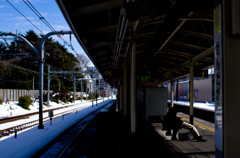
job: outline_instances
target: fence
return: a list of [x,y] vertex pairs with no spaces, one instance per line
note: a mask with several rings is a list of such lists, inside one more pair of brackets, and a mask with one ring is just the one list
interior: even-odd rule
[[[16,89],[0,89],[0,97],[4,102],[9,101],[18,101],[19,97],[23,96],[28,95],[35,98],[38,98],[39,94],[39,90],[32,90]],[[82,93],[80,92],[76,92],[76,96],[77,94],[78,96]],[[43,93],[47,93],[47,90],[44,90]],[[85,92],[83,92],[83,93],[85,97]],[[50,89],[50,93],[52,92]],[[69,92],[72,93],[73,95],[73,92]]]
[[[32,97],[37,98],[39,94],[39,90],[32,90],[16,89],[0,89],[0,98],[3,99],[4,102],[9,101],[18,101],[18,98],[22,96],[28,95]],[[44,92],[47,92],[45,89]]]

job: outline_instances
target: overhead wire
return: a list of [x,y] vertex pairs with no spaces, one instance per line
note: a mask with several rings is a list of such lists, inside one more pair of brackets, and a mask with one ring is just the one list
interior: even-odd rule
[[[53,32],[57,32],[56,31],[54,28],[38,11],[28,0],[23,0],[26,5],[38,16],[40,20],[42,20]],[[70,43],[69,45],[68,43],[61,35],[57,35],[64,43],[65,44],[66,44],[74,51],[77,56],[78,54]],[[71,36],[70,34],[70,38],[71,40]]]
[[15,82],[32,82],[32,80],[28,81],[23,81],[11,80],[0,79],[0,81]]
[[25,16],[15,7],[14,6],[12,3],[7,0],[6,1],[16,10],[27,20],[38,30],[43,34],[43,32],[35,25]]
[[[29,1],[27,1],[29,4],[26,3],[25,0],[23,0],[27,5],[40,19],[41,20],[53,31],[56,32],[56,31],[45,19],[37,10]],[[20,12],[12,3],[7,0],[6,1],[18,12],[28,21],[39,31],[40,31],[42,35],[45,35],[39,28],[30,21],[27,17],[23,15],[24,14]],[[72,45],[68,44],[68,43],[61,35],[57,35],[64,43],[65,44],[66,44],[71,47],[71,48],[74,52],[77,56],[78,54],[75,49],[74,49]],[[54,44],[56,47],[55,43]],[[58,46],[57,47],[58,49]]]
[[[22,67],[11,64],[0,60],[0,63],[3,63],[5,65],[17,68],[28,71],[34,73],[39,73],[39,72],[27,69],[26,69]],[[47,75],[49,74],[45,74],[43,75]]]
[[[28,4],[23,0],[28,7],[37,15],[40,19],[41,20],[53,31],[56,32],[56,31],[47,21],[37,10],[31,3],[27,0]],[[19,13],[29,22],[39,31],[44,35],[44,33],[35,25],[25,16],[10,2],[7,0],[6,1]],[[18,66],[2,61],[0,61],[0,63],[4,63],[2,64],[17,68],[21,69],[34,73],[39,73],[39,72],[23,68],[23,67]],[[69,45],[65,39],[60,35],[57,36],[65,43],[63,44],[66,44],[71,47],[71,48],[75,53],[77,56],[78,54],[75,50],[72,45]],[[49,64],[46,65],[49,65],[55,68],[56,69],[62,70],[58,68],[56,68],[56,67]],[[54,43],[54,44],[60,51],[60,48]],[[7,41],[4,38],[5,42]],[[43,75],[47,75],[49,74],[45,74]],[[34,58],[36,57],[31,56]]]

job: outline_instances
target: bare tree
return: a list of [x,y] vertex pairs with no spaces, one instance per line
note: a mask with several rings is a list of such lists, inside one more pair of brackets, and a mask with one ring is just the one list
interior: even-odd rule
[[83,54],[79,54],[78,56],[77,54],[77,58],[80,62],[80,67],[87,67],[87,66],[90,61],[90,60],[87,56]]

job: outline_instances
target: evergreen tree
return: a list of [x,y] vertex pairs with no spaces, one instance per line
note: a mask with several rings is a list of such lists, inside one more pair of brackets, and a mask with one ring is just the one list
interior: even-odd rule
[[38,35],[32,30],[30,30],[26,32],[25,36],[28,41],[38,41],[39,39]]
[[[16,89],[16,88],[23,89],[32,89],[32,79],[34,75],[35,81],[35,89],[38,89],[39,84],[37,84],[39,80],[39,75],[19,68],[10,66],[9,64],[15,65],[38,72],[39,70],[38,64],[36,62],[38,59],[38,55],[30,49],[28,45],[18,40],[18,44],[21,43],[20,46],[17,47],[16,54],[19,52],[25,53],[29,53],[31,57],[24,56],[26,57],[21,57],[10,59],[5,60],[5,64],[0,63],[0,80],[0,88],[9,89],[7,88]],[[45,57],[45,63],[54,66],[51,68],[52,72],[55,67],[64,71],[79,71],[79,68],[80,62],[73,54],[68,52],[66,48],[57,41],[54,41],[51,37],[46,40],[44,47],[47,50],[45,51],[51,55]],[[61,90],[69,90],[73,91],[73,82],[65,79],[63,75],[63,77],[54,76],[56,77],[52,77],[51,85],[57,85],[61,82]],[[40,42],[43,35],[38,36],[33,30],[28,30],[25,35],[25,38],[29,41],[34,45],[36,49],[39,49]],[[10,46],[4,45],[0,45],[0,53],[15,53],[16,46],[13,41]],[[44,89],[47,89],[47,75],[44,76]],[[65,77],[72,80],[72,74],[66,74]],[[77,78],[81,78],[84,76],[81,74],[75,74]],[[11,82],[5,80],[23,81],[27,82]],[[48,70],[45,65],[44,73],[47,74]],[[84,90],[87,84],[83,81]],[[58,86],[55,86],[50,88],[58,89]]]

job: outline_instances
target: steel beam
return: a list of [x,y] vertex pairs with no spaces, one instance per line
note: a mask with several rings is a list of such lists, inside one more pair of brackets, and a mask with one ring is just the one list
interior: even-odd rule
[[[203,52],[193,58],[192,57],[192,62],[195,62],[213,53],[214,51],[214,46],[213,46],[209,48]],[[172,68],[172,72],[173,72],[184,67],[188,66],[190,64],[190,60],[187,61],[179,66],[173,69]],[[164,74],[165,75],[170,75],[171,73],[171,71],[169,71]]]
[[181,29],[178,31],[178,33],[185,34],[192,36],[206,39],[210,39],[213,40],[214,38],[214,36],[212,35],[200,33],[192,31]]
[[[153,56],[154,57],[159,54],[159,53],[163,48],[170,40],[176,33],[187,20],[183,20],[176,28],[164,42],[160,47],[158,50]],[[150,61],[149,59],[145,65],[144,65],[142,69],[146,67],[150,62]],[[191,12],[186,16],[190,17],[194,12]]]
[[33,50],[36,54],[40,56],[40,54],[38,50],[26,39],[22,36],[20,35],[15,34],[11,32],[10,33],[4,32],[2,33],[0,33],[0,36],[8,36],[6,35],[14,36],[21,39],[22,40]]
[[72,13],[71,11],[71,16],[75,16],[85,14],[99,11],[113,8],[121,7],[123,4],[123,0],[113,0],[115,1],[111,1],[103,3],[92,5],[88,6],[75,9],[73,9]]
[[88,49],[93,49],[105,46],[107,46],[115,44],[115,42],[98,42],[100,43],[96,43],[89,46]]
[[176,45],[189,48],[194,49],[202,50],[206,50],[207,48],[195,45],[191,44],[184,43],[175,41],[169,41],[169,44],[174,45]]

